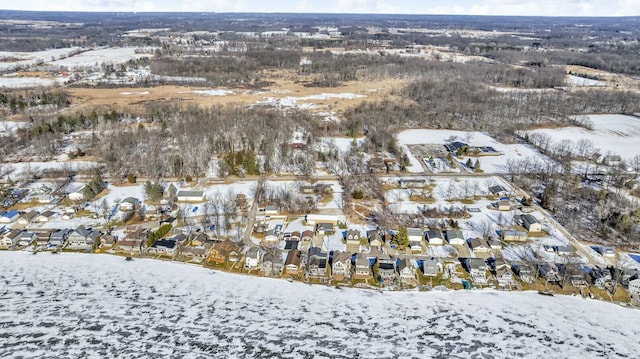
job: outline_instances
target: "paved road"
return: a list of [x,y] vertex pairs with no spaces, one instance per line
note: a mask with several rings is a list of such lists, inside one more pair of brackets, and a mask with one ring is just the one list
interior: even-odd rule
[[248,246],[256,246],[251,240],[251,235],[254,225],[256,221],[256,217],[258,206],[258,201],[254,199],[252,206],[248,213],[248,218],[246,227],[242,237],[243,243]]

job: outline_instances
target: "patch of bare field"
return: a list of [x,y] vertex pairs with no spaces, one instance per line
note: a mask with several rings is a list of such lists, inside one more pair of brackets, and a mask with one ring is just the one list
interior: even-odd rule
[[607,71],[595,69],[583,66],[573,65],[568,65],[564,68],[566,73],[572,72],[571,73],[577,76],[584,75],[596,78],[600,80],[603,80],[608,82],[610,86],[620,89],[626,89],[631,90],[640,88],[640,79],[632,76],[621,74],[612,73]]
[[[325,88],[317,87],[307,87],[302,83],[283,78],[276,78],[271,81],[271,85],[259,90],[250,90],[243,88],[213,88],[169,85],[141,88],[115,88],[111,89],[97,88],[68,88],[67,92],[71,95],[73,108],[78,109],[100,107],[121,107],[140,106],[159,101],[177,101],[184,104],[196,104],[206,106],[234,104],[250,105],[270,99],[301,98],[326,94],[352,94],[360,96],[353,98],[342,98],[332,97],[317,99],[297,99],[298,104],[315,104],[318,111],[334,111],[339,112],[365,101],[376,101],[389,98],[391,92],[405,84],[405,80],[392,79],[378,82],[368,81],[356,81],[345,83],[338,87]],[[216,95],[209,94],[205,91],[212,91]],[[224,94],[220,91],[231,91]]]

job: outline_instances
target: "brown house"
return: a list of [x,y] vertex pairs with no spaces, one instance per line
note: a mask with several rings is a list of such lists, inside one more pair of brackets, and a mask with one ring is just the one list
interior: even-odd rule
[[290,251],[287,256],[285,263],[285,270],[287,274],[298,274],[300,270],[302,260],[301,256],[301,252],[297,248]]
[[236,262],[238,261],[240,248],[238,244],[227,240],[216,244],[211,248],[209,255],[209,260],[218,263],[226,263],[227,261]]

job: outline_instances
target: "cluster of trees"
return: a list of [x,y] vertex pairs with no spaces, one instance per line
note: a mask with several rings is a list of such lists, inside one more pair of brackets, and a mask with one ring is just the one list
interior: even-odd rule
[[222,177],[225,177],[231,175],[243,177],[246,175],[258,175],[261,173],[260,169],[261,165],[260,161],[256,157],[254,151],[250,150],[242,150],[234,152],[230,152],[222,156],[219,163],[218,172]]
[[85,200],[92,200],[106,188],[104,180],[101,176],[97,176],[87,184],[83,189],[83,193]]
[[24,111],[28,108],[52,106],[56,109],[66,107],[70,104],[70,99],[68,95],[65,91],[58,89],[51,90],[40,90],[4,91],[0,92],[0,109],[4,110],[5,113],[16,114]]

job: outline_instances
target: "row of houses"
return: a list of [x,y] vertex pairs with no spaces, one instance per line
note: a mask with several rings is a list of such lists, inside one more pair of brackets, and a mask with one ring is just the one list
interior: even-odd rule
[[33,245],[55,249],[65,248],[79,250],[92,250],[97,246],[102,244],[115,243],[116,239],[115,237],[93,229],[80,226],[74,229],[63,229],[31,230],[13,229],[4,231],[0,236],[0,248],[12,248],[25,247]]
[[23,212],[15,210],[6,211],[0,212],[0,224],[4,224],[17,223],[21,225],[28,225],[32,223],[45,223],[50,221],[58,215],[58,213],[51,211],[45,211],[39,212],[34,210]]

